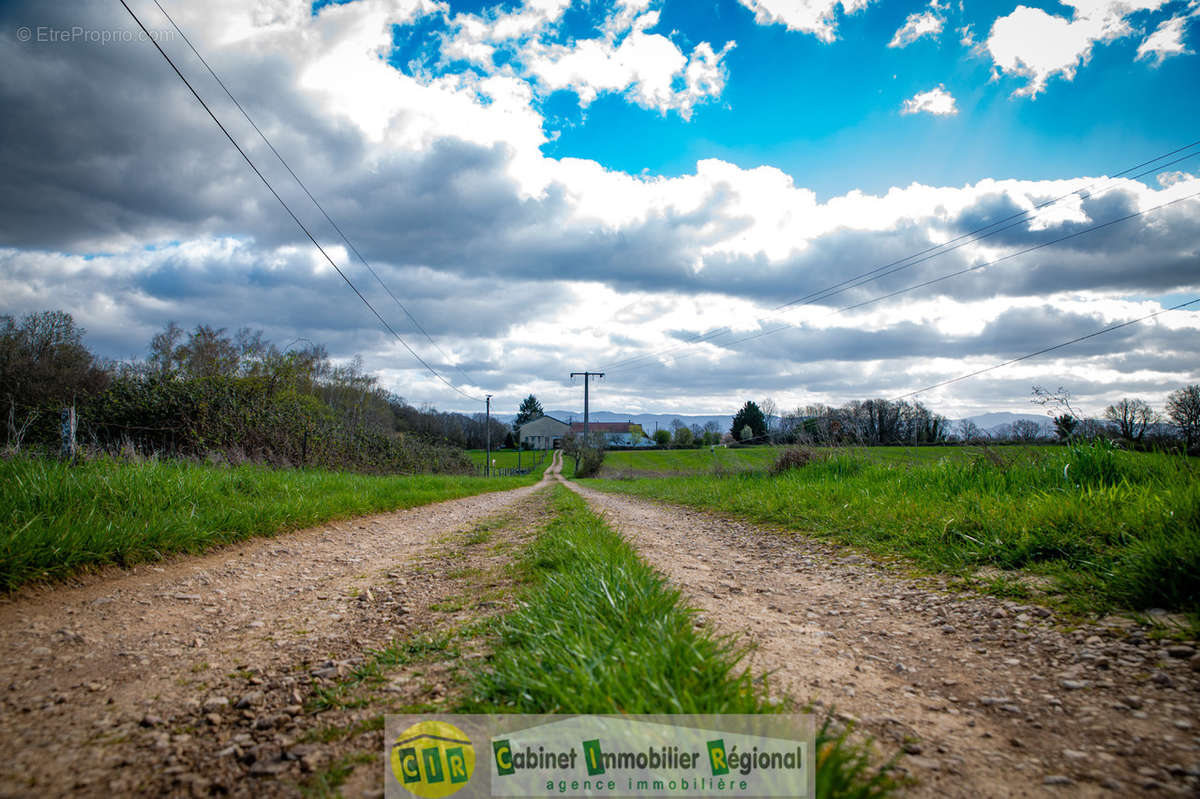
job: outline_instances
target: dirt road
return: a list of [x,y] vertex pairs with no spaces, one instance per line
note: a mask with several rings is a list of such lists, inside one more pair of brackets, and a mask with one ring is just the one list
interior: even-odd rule
[[266,780],[212,785],[213,774],[194,773],[197,747],[221,749],[240,772],[266,778],[299,772],[313,752],[298,743],[298,725],[314,685],[346,673],[368,648],[381,646],[406,630],[418,607],[428,603],[439,587],[420,565],[437,537],[525,502],[535,486],[502,493],[487,494],[332,524],[271,539],[259,539],[202,557],[186,558],[88,578],[83,585],[27,592],[0,605],[0,748],[7,754],[0,766],[0,796],[30,796],[154,794],[161,790],[207,794],[210,788],[256,796],[267,790]]
[[[489,544],[475,550],[445,536],[499,516],[523,520],[508,537],[518,546],[546,505],[532,486],[360,519],[235,546],[207,556],[97,575],[79,585],[28,592],[0,604],[0,744],[8,755],[0,766],[0,795],[296,795],[298,782],[327,763],[340,732],[313,719],[313,693],[332,687],[372,648],[447,625],[463,584],[483,605],[490,563],[512,556]],[[920,782],[911,795],[963,797],[1195,795],[1200,773],[1200,678],[1188,647],[1156,644],[1126,625],[1069,628],[1044,609],[951,592],[929,580],[906,577],[846,550],[708,514],[601,493],[570,484],[636,545],[647,560],[686,591],[709,624],[754,643],[751,666],[771,672],[772,691],[854,718],[888,750],[905,749],[904,765]],[[375,746],[346,786],[347,796],[379,795]],[[401,702],[424,703],[442,691],[433,668],[419,680],[394,687]],[[332,715],[349,731],[382,711],[373,706]],[[542,482],[561,480],[562,454],[557,452]]]
[[930,581],[905,578],[859,555],[814,541],[683,508],[659,505],[570,485],[633,542],[645,558],[685,592],[718,630],[748,637],[756,647],[750,663],[771,673],[776,691],[853,717],[882,744],[907,748],[906,766],[921,782],[911,795],[946,797],[1196,795],[1200,766],[1200,674],[1194,670],[1190,646],[1169,650],[1124,627],[1066,627],[1045,609],[947,591]]

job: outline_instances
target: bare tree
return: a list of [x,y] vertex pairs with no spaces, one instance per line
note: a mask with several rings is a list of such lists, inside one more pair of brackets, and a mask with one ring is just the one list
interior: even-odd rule
[[1181,430],[1185,436],[1187,451],[1191,451],[1194,445],[1200,438],[1200,385],[1192,384],[1171,393],[1168,397],[1166,408],[1170,418]]
[[769,397],[759,401],[759,407],[765,419],[766,431],[766,437],[768,442],[773,441],[778,427],[778,406],[774,399]]
[[1143,437],[1148,426],[1158,421],[1158,416],[1145,401],[1139,398],[1123,398],[1117,402],[1107,407],[1104,414],[1106,419],[1115,423],[1122,438],[1131,441],[1140,441]]
[[1028,419],[1018,419],[1011,424],[1011,435],[1013,439],[1024,442],[1030,442],[1035,441],[1040,438],[1042,434],[1042,430],[1040,425],[1032,420]]
[[985,436],[984,431],[973,421],[969,419],[963,419],[958,422],[957,429],[957,436],[965,443],[972,443],[982,440]]

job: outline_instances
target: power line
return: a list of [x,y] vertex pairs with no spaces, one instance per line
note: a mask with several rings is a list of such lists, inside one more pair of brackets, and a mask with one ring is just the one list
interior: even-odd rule
[[[1040,203],[1029,209],[1021,211],[968,232],[942,243],[851,277],[770,309],[773,314],[789,307],[812,304],[928,261],[1017,226],[1031,219],[1041,210],[1072,196],[1078,195],[1086,199],[1095,197],[1117,188],[1116,179],[1154,163],[1194,148],[1200,144],[1198,140],[1115,173],[1107,186],[1098,192],[1091,192],[1098,182]],[[668,355],[692,345],[712,340],[732,331],[729,327],[723,327],[690,338],[683,342],[655,352],[634,356],[604,365],[615,371],[622,370],[639,361]],[[1160,164],[1127,178],[1133,180],[1196,156],[1199,152],[1191,152],[1166,163]]]
[[943,381],[909,393],[898,396],[896,400],[906,399],[934,389],[955,383],[1016,363],[1090,339],[1116,330],[1136,324],[1161,315],[1193,305],[1200,302],[1200,298],[1196,298],[1189,301],[1167,308],[1162,309],[1142,317],[1113,325],[1103,329],[1048,347],[1040,349],[1034,352]]
[[[773,312],[800,304],[808,304],[858,286],[870,281],[856,282],[873,275],[884,273],[869,279],[874,280],[955,250],[972,243],[1004,231],[1028,221],[1042,209],[1076,195],[1084,199],[1090,199],[1116,188],[1115,179],[1155,162],[1200,145],[1199,140],[1117,173],[1109,178],[1110,184],[1099,192],[1091,193],[1096,183],[1037,204],[1029,209],[1021,211],[916,253],[775,307]],[[1200,153],[1194,152],[1129,177],[1133,180],[1196,156]],[[952,247],[947,245],[963,242]],[[920,258],[910,263],[904,262]]]
[[460,389],[444,377],[418,354],[395,330],[354,284],[345,273],[328,254],[318,241],[266,178],[248,155],[232,136],[192,85],[158,43],[135,13],[124,0],[119,0],[146,36],[197,100],[250,167],[288,214],[357,296],[371,311],[385,328],[404,346],[406,350],[432,374],[454,391],[469,399],[479,402],[484,401]]
[[[962,269],[860,302],[840,307],[817,319],[829,318],[850,310],[854,310],[971,272],[975,271],[1078,237],[1193,198],[1200,197],[1199,191],[1133,213],[1097,224],[1079,231],[1014,252],[993,260]],[[794,323],[784,323],[777,327],[760,331],[726,343],[725,347],[729,347],[798,326]],[[649,365],[648,362],[612,369],[616,372],[637,369]],[[675,362],[692,357],[697,353],[675,357]]]
[[473,378],[452,362],[452,359],[436,342],[403,303],[399,300],[336,222],[331,217],[252,118],[224,82],[201,54],[192,42],[158,0],[153,0],[155,4],[229,98],[283,166],[354,254],[375,278],[380,285],[413,324],[447,361],[454,368],[469,382]]

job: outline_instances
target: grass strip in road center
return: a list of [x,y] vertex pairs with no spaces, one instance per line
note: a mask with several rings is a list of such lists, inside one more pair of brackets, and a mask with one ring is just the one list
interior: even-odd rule
[[[497,644],[489,664],[475,672],[473,695],[460,706],[460,712],[630,714],[775,713],[786,709],[768,698],[765,684],[740,665],[747,651],[733,640],[696,625],[696,613],[667,581],[642,561],[630,545],[589,510],[583,500],[563,487],[554,487],[555,516],[530,547],[519,565],[533,581],[519,609],[499,620]],[[827,718],[818,735],[817,796],[822,797],[882,797],[895,787],[888,768],[873,768],[866,748],[850,742],[846,733],[835,733]]]

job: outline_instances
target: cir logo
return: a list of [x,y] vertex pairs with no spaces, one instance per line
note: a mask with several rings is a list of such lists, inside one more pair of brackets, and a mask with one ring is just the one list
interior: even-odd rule
[[399,783],[413,794],[424,799],[440,799],[451,795],[468,783],[475,769],[475,753],[469,737],[451,723],[430,720],[416,723],[400,734],[391,746],[390,761],[393,774]]

